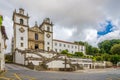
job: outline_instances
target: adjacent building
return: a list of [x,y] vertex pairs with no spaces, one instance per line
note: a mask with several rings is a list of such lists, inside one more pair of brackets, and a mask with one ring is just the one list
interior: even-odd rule
[[0,70],[4,70],[5,68],[5,62],[4,55],[6,47],[6,42],[5,44],[6,40],[7,38],[8,40],[8,38],[5,31],[5,26],[2,25],[3,18],[0,14],[1,21],[0,22],[1,26],[0,24]]

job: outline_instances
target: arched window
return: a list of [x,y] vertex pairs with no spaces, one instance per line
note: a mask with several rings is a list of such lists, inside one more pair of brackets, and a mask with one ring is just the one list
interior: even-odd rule
[[22,24],[24,23],[23,19],[20,19],[20,24],[24,25]]
[[38,35],[39,34],[35,33],[35,40],[38,40]]
[[50,31],[50,27],[47,27],[47,31]]

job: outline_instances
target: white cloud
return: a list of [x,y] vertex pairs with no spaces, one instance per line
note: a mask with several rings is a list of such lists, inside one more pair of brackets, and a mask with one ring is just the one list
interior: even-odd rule
[[[9,38],[9,40],[11,39],[13,32],[11,35],[12,29],[12,15],[13,11],[15,8],[17,9],[21,7],[25,9],[26,13],[29,13],[30,17],[30,26],[33,26],[35,21],[38,21],[39,25],[45,17],[50,17],[54,24],[55,24],[54,29],[54,38],[73,41],[78,41],[82,40],[83,41],[87,41],[93,45],[95,45],[95,43],[100,41],[102,38],[105,39],[109,39],[110,37],[110,35],[112,35],[111,37],[115,38],[114,36],[119,39],[119,35],[113,35],[116,34],[118,34],[116,30],[120,29],[120,16],[120,12],[119,8],[120,8],[119,2],[120,2],[119,0],[36,0],[23,0],[0,0],[0,6],[1,4],[0,10],[0,14],[3,14],[4,18],[4,25],[6,26],[6,30],[8,34]],[[98,40],[97,36],[97,32],[98,30],[100,31],[105,29],[103,26],[107,24],[103,24],[102,28],[99,24],[104,22],[104,21],[108,19],[110,19],[112,20],[114,25],[117,25],[115,26],[115,30],[114,32],[101,37]],[[11,41],[7,41],[9,47]],[[107,37],[108,35],[109,37]]]
[[6,40],[7,48],[6,52],[10,52],[11,50],[11,40],[13,36],[13,27],[11,19],[8,18],[10,17],[4,16],[3,26],[4,24],[5,26],[6,31],[8,38],[8,40]]
[[98,39],[97,43],[105,40],[118,39],[120,39],[120,30],[116,30],[113,32],[111,32],[103,36],[102,36],[99,38]]
[[63,40],[70,40],[68,39],[72,36],[73,32],[77,31],[73,28],[71,29],[63,27],[56,25],[53,27],[53,32],[56,32],[54,33],[53,34],[54,39]]

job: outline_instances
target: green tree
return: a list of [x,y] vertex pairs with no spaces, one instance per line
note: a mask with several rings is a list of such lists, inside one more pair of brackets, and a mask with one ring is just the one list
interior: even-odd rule
[[60,52],[62,53],[60,54],[66,54],[67,55],[68,54],[68,50],[64,50]]
[[109,40],[106,40],[98,44],[99,48],[103,50],[104,51],[106,52],[104,53],[109,53],[110,47],[111,49],[111,44]]
[[102,41],[102,42],[98,44],[99,49],[100,47],[100,52],[105,53],[111,54],[110,50],[112,46],[116,44],[120,44],[120,39],[114,39],[112,40],[108,40]]
[[85,41],[86,53],[88,55],[92,55],[93,53],[92,46],[90,45],[86,42]]
[[110,61],[111,57],[110,55],[105,53],[106,54],[102,54],[101,57],[102,57],[104,61]]
[[95,47],[92,47],[92,55],[96,55],[99,54],[99,49]]
[[0,16],[0,26],[2,26],[2,20],[3,22],[2,16]]
[[103,58],[100,56],[96,56],[96,61],[103,61]]
[[120,55],[120,44],[116,44],[113,46],[112,47],[110,51],[112,54],[116,54]]
[[85,55],[81,52],[75,52],[74,56],[77,57],[83,57]]
[[104,54],[105,52],[105,51],[102,47],[99,51],[99,53]]
[[79,41],[75,41],[74,43],[82,45],[85,45],[85,42]]
[[114,64],[116,65],[118,61],[119,63],[120,59],[120,55],[114,54],[116,55],[111,55],[111,57],[110,61]]

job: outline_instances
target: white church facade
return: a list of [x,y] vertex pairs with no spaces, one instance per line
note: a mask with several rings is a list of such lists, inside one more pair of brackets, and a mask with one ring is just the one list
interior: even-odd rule
[[47,51],[54,51],[59,53],[63,50],[67,50],[71,53],[74,54],[76,52],[83,52],[85,55],[85,46],[76,44],[71,42],[59,40],[53,39],[53,24],[50,20],[49,18],[44,19],[41,25],[38,26],[37,23],[32,27],[29,26],[29,15],[24,13],[24,9],[20,8],[18,13],[16,10],[15,10],[13,14],[13,27],[14,31],[13,46],[13,50],[18,49],[22,50],[29,49],[39,49]]

